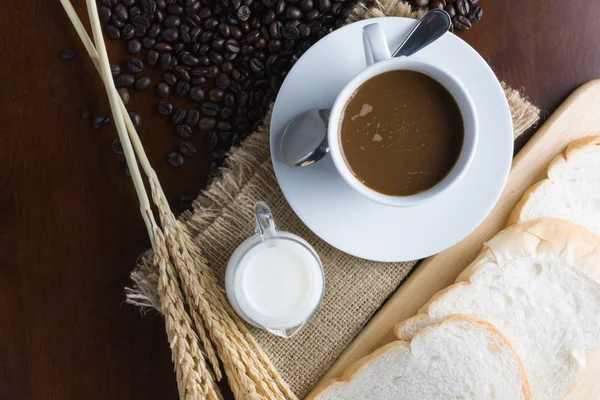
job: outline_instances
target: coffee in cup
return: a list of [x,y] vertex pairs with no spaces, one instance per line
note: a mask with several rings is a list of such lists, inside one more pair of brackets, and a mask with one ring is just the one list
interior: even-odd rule
[[362,184],[375,191],[390,196],[409,196],[428,190],[437,184],[452,170],[460,155],[464,139],[464,125],[459,106],[446,88],[436,80],[420,72],[409,70],[392,70],[373,77],[361,84],[346,103],[341,119],[339,137],[342,153],[349,170]]

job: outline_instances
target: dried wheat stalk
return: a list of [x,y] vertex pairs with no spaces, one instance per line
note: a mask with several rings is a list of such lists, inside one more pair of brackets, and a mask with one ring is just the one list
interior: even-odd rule
[[[154,252],[154,261],[159,268],[158,289],[161,310],[165,316],[166,329],[175,365],[180,399],[221,399],[220,394],[214,380],[222,378],[215,349],[221,359],[235,397],[241,399],[296,399],[294,395],[254,340],[243,323],[231,308],[212,271],[192,241],[190,235],[172,214],[155,172],[151,167],[125,107],[116,92],[109,70],[109,64],[96,7],[95,0],[86,0],[98,53],[68,0],[60,0],[104,81],[115,121],[140,202],[141,212],[148,229]],[[153,200],[158,209],[162,230],[155,222],[136,160],[136,154],[149,180]],[[213,376],[200,349],[198,335],[214,372]],[[186,311],[184,298],[188,303],[191,316]]]

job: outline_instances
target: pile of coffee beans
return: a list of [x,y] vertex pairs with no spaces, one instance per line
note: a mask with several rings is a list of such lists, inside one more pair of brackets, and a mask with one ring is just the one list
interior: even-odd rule
[[[181,141],[177,149],[166,154],[168,163],[174,167],[182,167],[186,158],[196,155],[195,140],[206,140],[212,153],[211,169],[215,171],[222,163],[228,149],[238,144],[255,129],[262,119],[292,65],[311,45],[326,34],[342,25],[354,6],[354,0],[101,0],[99,12],[108,37],[125,41],[126,50],[134,57],[127,62],[127,72],[115,65],[113,69],[115,83],[124,102],[129,101],[129,89],[144,90],[153,84],[148,77],[138,76],[147,64],[161,70],[162,80],[155,83],[154,90],[158,97],[157,112],[171,120]],[[187,98],[187,107],[175,107],[169,99],[172,95]]]
[[472,24],[481,20],[483,14],[482,9],[478,4],[478,0],[410,0],[411,4],[416,8],[427,10],[437,8],[444,9],[451,16],[453,23],[453,28],[456,30],[463,31],[471,29]]

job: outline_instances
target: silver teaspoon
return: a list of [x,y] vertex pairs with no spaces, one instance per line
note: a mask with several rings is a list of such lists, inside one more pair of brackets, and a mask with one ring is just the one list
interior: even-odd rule
[[[287,165],[301,167],[309,166],[323,158],[329,151],[327,136],[327,129],[330,113],[330,109],[311,109],[300,114],[289,123],[282,134],[281,143],[281,149],[282,161]],[[443,10],[437,8],[429,11],[419,20],[403,42],[399,46],[397,50],[392,53],[392,57],[410,56],[435,41],[451,28],[451,17]]]

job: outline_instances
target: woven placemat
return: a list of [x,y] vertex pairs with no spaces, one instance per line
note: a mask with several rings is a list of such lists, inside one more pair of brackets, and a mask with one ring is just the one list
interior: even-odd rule
[[[232,252],[243,240],[253,234],[255,225],[252,209],[256,201],[265,200],[271,208],[279,229],[292,232],[304,238],[316,249],[325,266],[326,292],[321,308],[297,336],[286,340],[257,329],[252,329],[257,341],[271,359],[283,377],[299,397],[303,397],[313,386],[409,273],[415,262],[393,263],[378,263],[352,257],[330,246],[315,235],[296,216],[285,199],[277,183],[270,157],[269,142],[269,124],[271,115],[267,114],[263,125],[238,148],[232,150],[229,156],[228,165],[205,191],[194,202],[193,211],[183,214],[180,218],[190,230],[222,283],[225,268]],[[515,138],[537,121],[540,111],[528,102],[515,90],[503,86],[512,112]],[[411,12],[410,5],[394,0],[380,0],[370,7],[359,4],[349,18],[349,22],[367,18],[387,16],[398,16],[418,18],[421,14]],[[150,277],[155,269],[151,263],[152,259],[147,252],[140,260],[132,276],[137,283],[154,284]],[[153,288],[147,286],[145,293],[154,292]],[[146,302],[156,304],[151,298]]]

